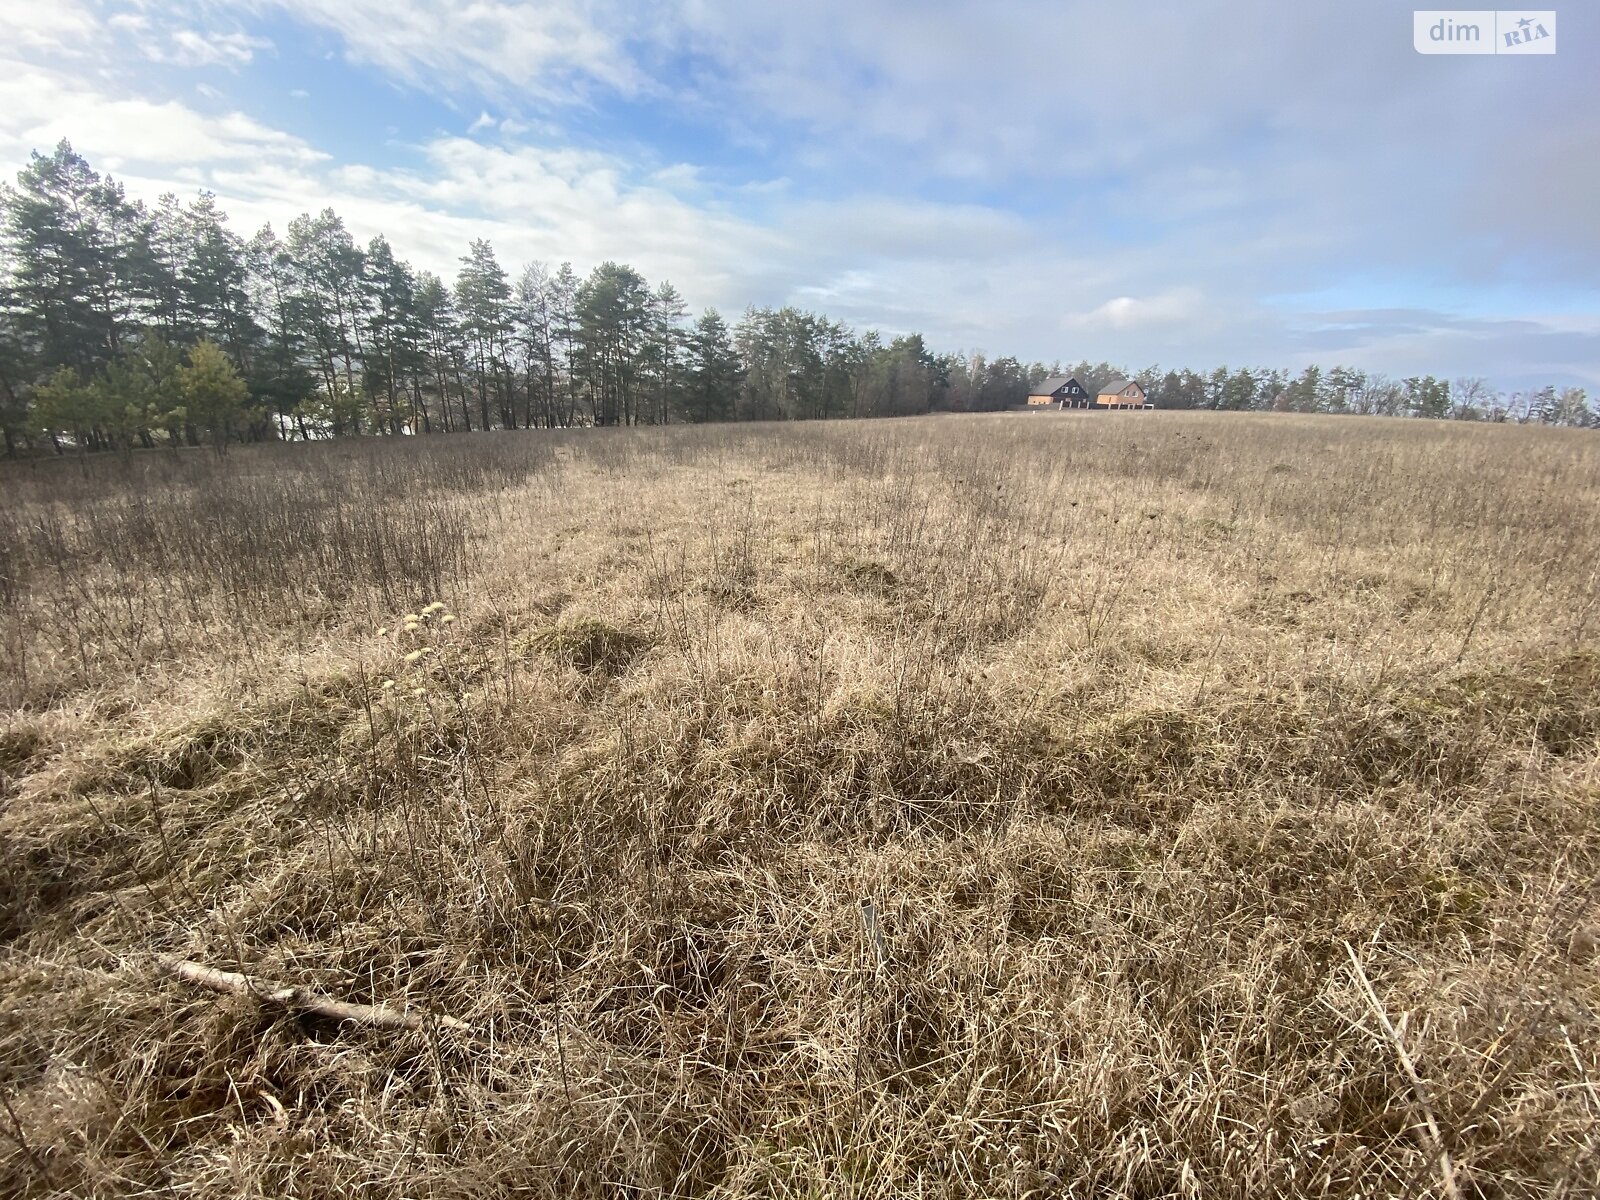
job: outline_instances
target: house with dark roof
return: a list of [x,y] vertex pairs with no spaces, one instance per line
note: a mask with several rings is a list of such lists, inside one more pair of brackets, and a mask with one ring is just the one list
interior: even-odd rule
[[1031,389],[1026,404],[1035,407],[1053,405],[1061,407],[1087,407],[1092,393],[1073,376],[1051,376]]
[[1147,399],[1144,389],[1137,382],[1123,378],[1117,378],[1101,385],[1097,393],[1095,403],[1102,408],[1122,409],[1131,408],[1151,408],[1155,407]]

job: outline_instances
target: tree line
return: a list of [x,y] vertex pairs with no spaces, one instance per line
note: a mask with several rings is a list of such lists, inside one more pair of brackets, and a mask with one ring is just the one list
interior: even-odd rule
[[[888,340],[794,308],[751,308],[732,326],[713,308],[692,319],[682,296],[669,281],[652,286],[628,265],[606,261],[581,278],[570,265],[531,264],[512,277],[487,241],[474,241],[451,282],[407,264],[381,234],[360,246],[332,209],[241,238],[209,193],[185,205],[171,194],[146,207],[63,142],[49,155],[35,154],[14,185],[0,189],[0,424],[11,452],[45,442],[87,450],[202,442],[565,426],[897,415],[930,411],[945,402],[948,361],[931,354],[918,334]],[[1007,361],[986,380],[992,406],[1018,401],[1043,368]]]
[[[1217,368],[1204,375],[1190,370],[1166,371],[1154,366],[1131,375],[1160,407],[1239,411],[1272,411],[1548,424],[1600,428],[1600,417],[1584,388],[1548,386],[1507,394],[1480,377],[1437,378],[1431,374],[1399,378],[1349,367],[1309,365],[1297,374],[1269,368]],[[1111,368],[1079,365],[1099,382]]]
[[[581,278],[570,265],[532,264],[511,276],[486,240],[473,241],[452,282],[408,264],[381,234],[360,246],[333,209],[294,218],[280,236],[269,224],[247,239],[232,230],[213,196],[204,192],[186,205],[170,193],[148,207],[62,142],[50,154],[34,154],[13,185],[0,188],[0,426],[9,454],[40,449],[112,450],[212,442],[567,426],[868,417],[1002,409],[1024,403],[1031,386],[1062,366],[930,351],[918,333],[889,338],[790,307],[750,307],[733,326],[711,307],[692,319],[682,295],[667,281],[654,286],[625,263],[603,262]],[[1220,369],[1207,375],[1151,368],[1134,376],[1160,407],[1336,411],[1592,422],[1583,392],[1547,390],[1516,404],[1495,396],[1482,381],[1391,380],[1343,368],[1302,373]],[[1070,367],[1090,387],[1123,373],[1108,363]]]

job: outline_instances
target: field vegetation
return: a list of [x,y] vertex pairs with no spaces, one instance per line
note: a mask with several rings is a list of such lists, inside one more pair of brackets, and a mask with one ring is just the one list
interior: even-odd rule
[[[1166,413],[931,417],[892,422],[557,430],[153,452],[0,465],[0,1193],[24,1197],[967,1196],[1589,1196],[1600,1174],[1600,440],[1581,431],[1372,419]],[[211,991],[172,974],[172,958],[408,1014],[417,1029],[339,1020],[296,1000]]]

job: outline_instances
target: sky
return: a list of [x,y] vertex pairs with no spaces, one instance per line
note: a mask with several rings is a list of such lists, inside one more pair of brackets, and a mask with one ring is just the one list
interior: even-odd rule
[[489,238],[506,268],[570,261],[581,273],[610,258],[674,283],[694,308],[793,304],[890,334],[920,331],[936,349],[1140,367],[1345,364],[1396,375],[1484,376],[1507,391],[1552,383],[1600,388],[1600,3],[1558,9],[1555,55],[1418,55],[1412,45],[1412,9],[1382,0],[1123,0],[968,0],[682,0],[189,0],[0,0],[0,178],[63,138],[138,198],[212,190],[241,234],[331,205],[361,241],[381,231],[411,263],[451,277],[472,238]]

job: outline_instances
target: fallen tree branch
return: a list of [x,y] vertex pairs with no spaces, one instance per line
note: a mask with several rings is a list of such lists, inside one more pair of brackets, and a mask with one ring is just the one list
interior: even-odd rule
[[436,1028],[470,1031],[469,1024],[452,1017],[399,1009],[385,1005],[367,1005],[336,1001],[319,995],[306,988],[279,984],[256,977],[209,967],[191,961],[163,955],[157,958],[157,964],[163,971],[189,983],[221,993],[251,996],[264,1003],[301,1011],[339,1021],[350,1021],[379,1028],[417,1030]]
[[1426,1086],[1406,1049],[1402,1035],[1390,1019],[1383,1004],[1365,972],[1353,947],[1346,940],[1345,945],[1357,979],[1364,991],[1366,999],[1411,1085],[1416,1100],[1422,1114],[1429,1137],[1421,1139],[1425,1151],[1433,1156],[1438,1168],[1444,1193],[1453,1200],[1460,1200],[1460,1192],[1455,1179],[1454,1168],[1433,1109]]

